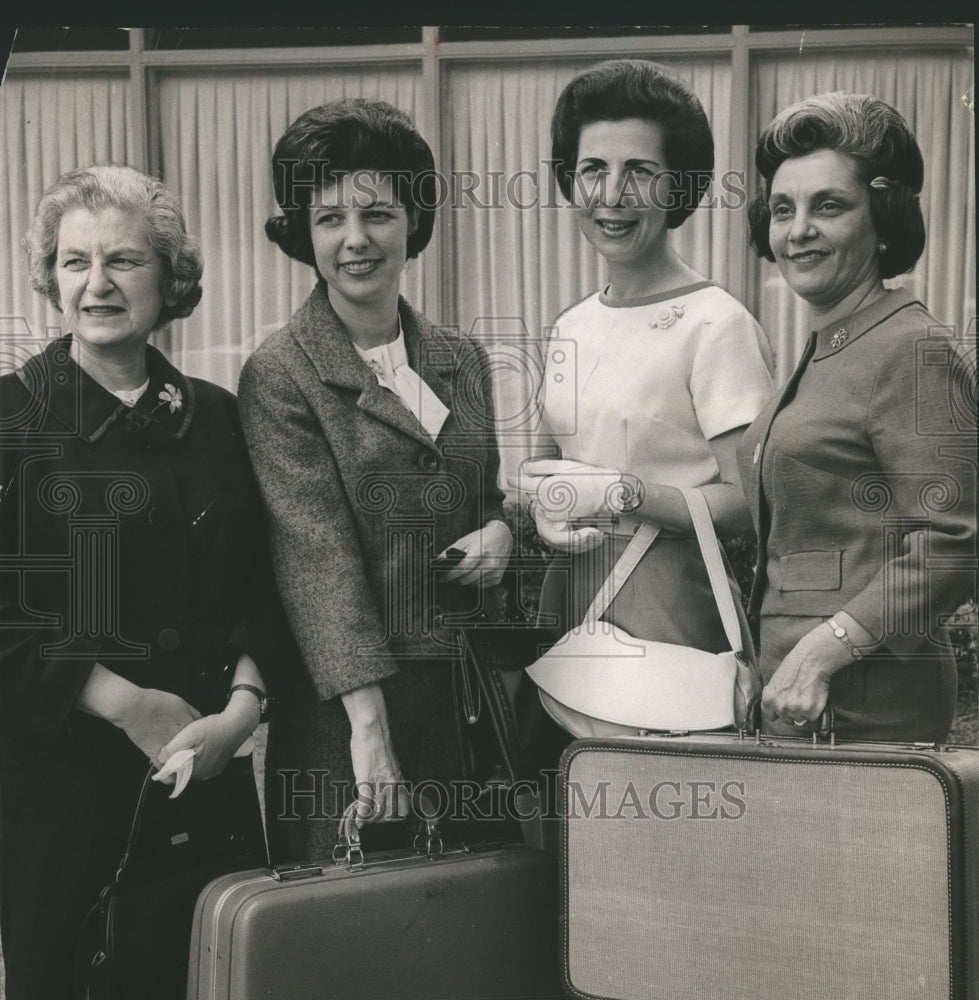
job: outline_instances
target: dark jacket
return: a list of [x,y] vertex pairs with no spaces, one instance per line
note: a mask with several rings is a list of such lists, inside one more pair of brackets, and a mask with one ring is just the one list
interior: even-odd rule
[[272,676],[271,634],[265,626],[263,515],[231,394],[207,382],[185,378],[152,348],[148,348],[150,387],[132,410],[83,372],[70,358],[70,338],[62,338],[0,382],[0,775],[0,885],[8,997],[63,997],[78,923],[118,863],[147,760],[119,728],[73,709],[95,661],[139,685],[176,692],[205,715],[225,705],[228,675],[242,649],[252,654],[267,677]]

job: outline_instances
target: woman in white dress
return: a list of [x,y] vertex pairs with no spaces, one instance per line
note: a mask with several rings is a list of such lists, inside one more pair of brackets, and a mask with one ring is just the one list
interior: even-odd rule
[[[739,535],[751,526],[736,459],[737,442],[772,393],[767,342],[757,322],[737,300],[687,265],[670,246],[669,233],[695,211],[713,171],[713,138],[699,99],[682,80],[650,61],[616,60],[600,64],[572,79],[560,96],[552,120],[552,160],[559,187],[575,208],[580,231],[607,261],[609,284],[561,314],[548,353],[541,403],[545,436],[534,460],[523,464],[520,480],[541,537],[560,554],[551,561],[540,605],[561,632],[580,623],[595,594],[640,524],[648,521],[662,530],[603,617],[634,636],[719,652],[729,649],[680,486],[701,488],[720,538]],[[575,393],[547,391],[574,377]]]

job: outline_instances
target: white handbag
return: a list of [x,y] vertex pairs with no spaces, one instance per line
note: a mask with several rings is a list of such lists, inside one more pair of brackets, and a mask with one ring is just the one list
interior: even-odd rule
[[732,651],[713,653],[675,644],[637,639],[601,618],[660,531],[648,523],[641,525],[599,590],[581,624],[567,633],[526,671],[538,687],[544,709],[561,727],[577,737],[631,735],[644,730],[710,730],[743,724],[746,707],[760,688],[753,664],[745,657],[738,616],[706,500],[698,489],[680,489],[689,509],[723,626]]

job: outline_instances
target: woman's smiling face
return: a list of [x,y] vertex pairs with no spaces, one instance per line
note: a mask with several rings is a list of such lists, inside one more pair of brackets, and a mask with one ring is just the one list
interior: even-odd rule
[[877,236],[871,216],[869,187],[859,178],[856,165],[851,157],[833,150],[823,149],[783,161],[773,176],[769,201],[771,220],[769,230],[770,245],[781,273],[794,292],[822,312],[826,312],[863,286],[881,280],[877,252]]
[[331,296],[338,295],[351,304],[371,305],[397,296],[401,274],[407,259],[407,239],[414,226],[414,221],[399,200],[391,177],[369,172],[362,171],[341,176],[337,181],[325,184],[309,209],[310,229],[317,269],[329,287]]
[[598,121],[585,125],[580,132],[573,190],[579,227],[586,238],[610,264],[632,266],[654,261],[667,241],[667,211],[671,204],[673,183],[665,160],[663,128],[656,122],[632,118],[616,121]]

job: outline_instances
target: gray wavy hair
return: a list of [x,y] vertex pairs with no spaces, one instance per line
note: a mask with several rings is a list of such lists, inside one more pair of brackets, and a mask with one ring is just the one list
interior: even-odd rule
[[131,167],[116,165],[92,165],[67,172],[45,191],[36,209],[32,223],[24,239],[32,288],[45,297],[61,312],[61,303],[55,268],[58,232],[62,216],[78,207],[97,212],[113,207],[140,215],[145,221],[150,243],[166,266],[163,293],[164,304],[153,328],[158,329],[173,320],[189,316],[200,301],[203,260],[198,243],[188,234],[183,213],[175,198],[161,181]]

